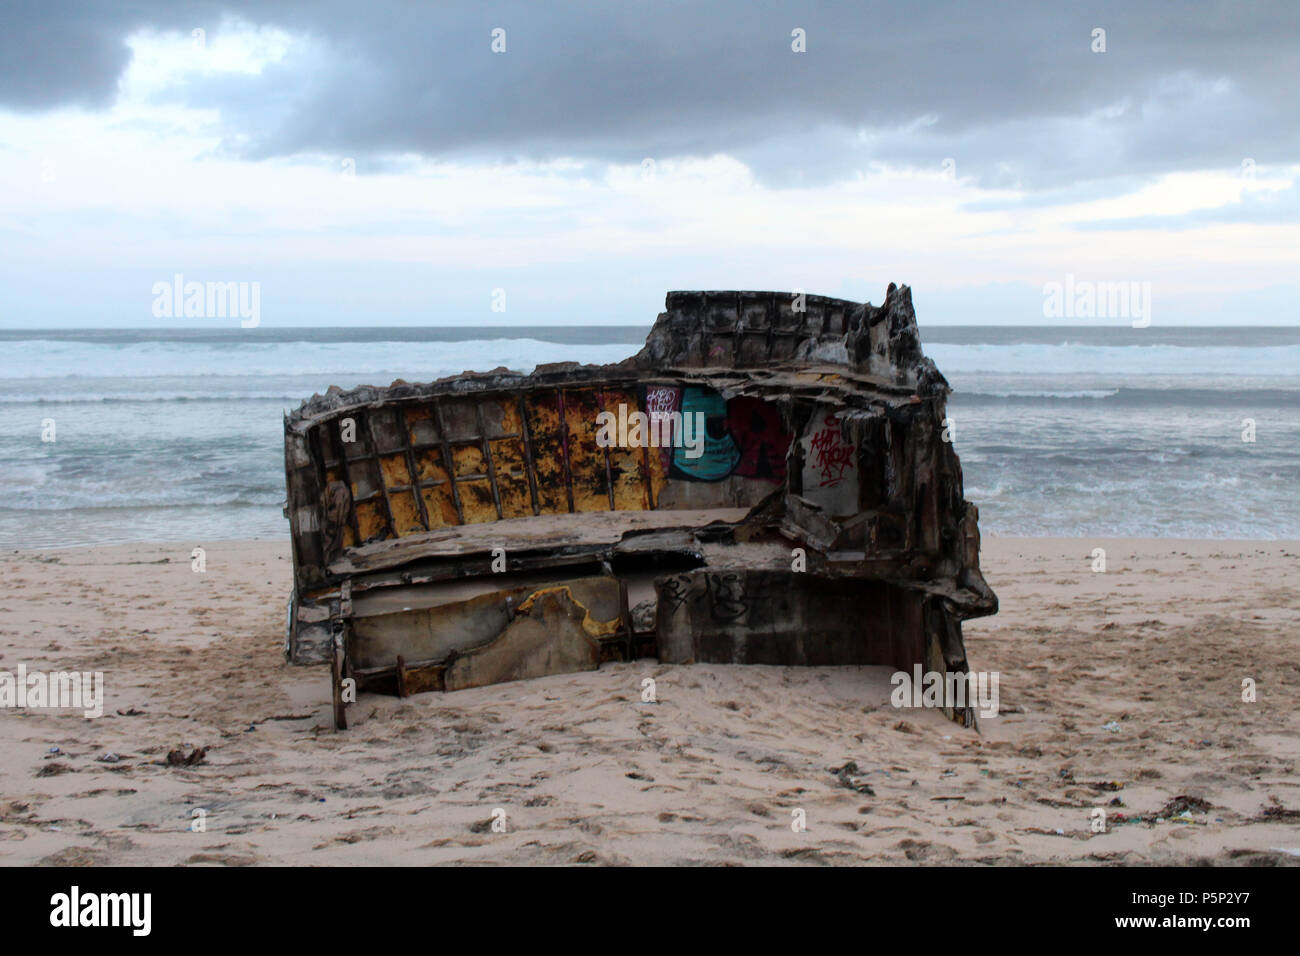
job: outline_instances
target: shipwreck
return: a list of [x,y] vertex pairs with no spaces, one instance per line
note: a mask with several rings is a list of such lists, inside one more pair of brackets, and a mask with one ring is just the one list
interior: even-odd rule
[[[997,599],[980,573],[977,507],[964,500],[961,467],[944,428],[949,385],[921,349],[909,287],[890,285],[883,305],[773,292],[672,292],[639,353],[613,365],[550,364],[526,375],[504,370],[316,395],[285,418],[285,461],[294,573],[284,652],[290,662],[331,667],[335,726],[343,729],[354,690],[407,695],[597,668],[603,662],[649,657],[673,664],[879,665],[966,674],[961,621],[997,612]],[[970,707],[948,707],[948,716],[968,726],[976,719]]]

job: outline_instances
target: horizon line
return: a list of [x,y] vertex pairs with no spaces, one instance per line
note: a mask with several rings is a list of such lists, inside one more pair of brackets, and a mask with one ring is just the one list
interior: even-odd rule
[[[260,331],[281,331],[323,329],[384,330],[437,329],[493,330],[562,328],[625,329],[648,328],[653,326],[654,320],[636,323],[540,323],[499,325],[471,324],[405,324],[393,325],[325,324],[260,325],[255,327],[190,325],[184,326],[121,326],[115,325],[36,327],[0,325],[0,332],[182,332],[195,331],[240,333],[257,335]],[[1222,329],[1226,330],[1300,328],[1300,320],[1293,322],[1250,324],[1174,323],[1154,323],[1141,327],[1133,327],[1130,322],[1098,324],[1070,324],[1017,322],[987,323],[917,322],[918,328],[1002,328],[1107,329],[1132,329],[1137,332],[1155,329]]]

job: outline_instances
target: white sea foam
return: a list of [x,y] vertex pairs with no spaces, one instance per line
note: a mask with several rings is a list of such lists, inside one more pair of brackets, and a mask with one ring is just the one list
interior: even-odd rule
[[237,340],[225,343],[171,341],[122,344],[37,339],[6,342],[6,359],[0,379],[61,378],[177,377],[200,378],[209,376],[276,377],[305,375],[318,376],[329,384],[340,384],[341,376],[354,384],[386,384],[399,377],[412,381],[426,381],[471,370],[487,371],[500,366],[528,373],[538,364],[571,361],[603,363],[618,362],[637,349],[624,345],[563,344],[532,339],[488,339],[447,342],[258,342]]
[[1300,345],[1276,345],[1268,347],[1191,347],[1171,345],[1105,346],[1070,344],[961,345],[937,343],[927,346],[925,351],[946,376],[970,372],[1036,375],[1049,371],[1056,375],[1100,374],[1121,377],[1160,375],[1181,376],[1294,376],[1300,373]]

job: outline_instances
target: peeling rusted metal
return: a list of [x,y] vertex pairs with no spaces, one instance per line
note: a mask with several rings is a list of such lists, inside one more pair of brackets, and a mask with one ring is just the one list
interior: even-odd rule
[[[617,366],[542,365],[531,374],[473,372],[425,385],[403,383],[316,395],[285,420],[286,470],[295,571],[288,640],[290,660],[331,664],[337,724],[345,722],[340,687],[346,673],[360,688],[401,694],[479,685],[650,654],[674,662],[871,663],[967,670],[960,621],[996,612],[997,601],[978,570],[978,511],[963,498],[960,463],[942,434],[948,385],[921,351],[908,288],[890,286],[883,306],[765,292],[671,292],[641,352]],[[708,425],[701,451],[598,443],[597,415],[624,412],[699,415]],[[363,448],[344,446],[339,424],[353,416]]]
[[520,430],[524,451],[526,472],[528,480],[533,514],[537,515],[541,513],[538,495],[537,481],[531,433],[523,393],[517,395],[515,400],[520,420]]
[[432,404],[439,433],[440,443],[444,465],[455,509],[458,524],[465,524],[465,516],[459,493],[456,471],[451,445],[448,439],[446,422],[441,402],[435,399]]

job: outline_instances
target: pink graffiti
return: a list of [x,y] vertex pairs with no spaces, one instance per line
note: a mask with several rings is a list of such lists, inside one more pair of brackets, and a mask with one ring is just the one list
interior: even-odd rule
[[646,412],[652,414],[656,412],[668,413],[678,409],[679,393],[678,389],[671,387],[656,386],[646,389]]
[[[653,386],[646,389],[645,398],[646,413],[652,418],[657,415],[667,415],[680,409],[680,389],[669,386]],[[670,468],[672,452],[671,444],[672,436],[672,428],[666,425],[663,436],[666,440],[659,450],[662,466],[666,472]]]

